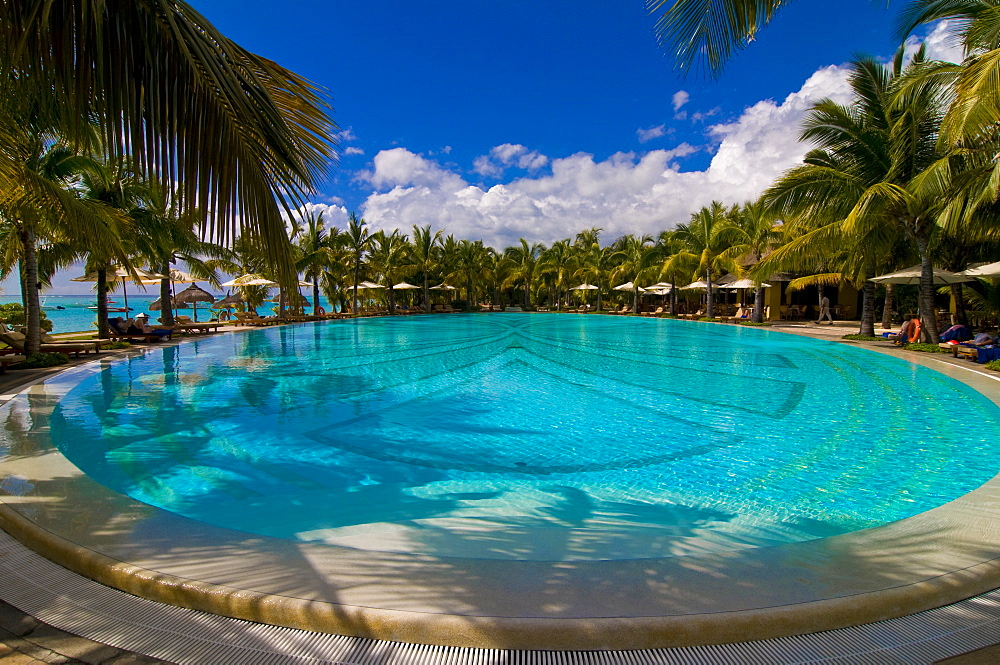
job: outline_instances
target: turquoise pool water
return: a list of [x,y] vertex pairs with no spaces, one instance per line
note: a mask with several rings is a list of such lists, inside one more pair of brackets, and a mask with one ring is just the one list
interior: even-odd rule
[[347,320],[221,335],[132,357],[84,379],[61,399],[50,421],[52,437],[65,455],[95,480],[141,501],[201,521],[257,534],[368,549],[433,555],[531,560],[619,559],[676,556],[808,540],[884,524],[939,506],[980,486],[1000,470],[1000,408],[965,385],[915,364],[848,346],[764,330],[678,321],[585,315],[475,314]]

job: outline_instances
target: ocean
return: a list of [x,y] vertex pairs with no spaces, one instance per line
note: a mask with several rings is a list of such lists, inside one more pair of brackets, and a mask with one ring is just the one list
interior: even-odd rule
[[[96,311],[88,308],[96,306],[95,295],[42,295],[41,300],[44,313],[53,323],[53,333],[96,331]],[[134,316],[141,312],[146,313],[151,322],[156,322],[159,313],[149,310],[149,304],[158,298],[158,294],[128,294],[128,307],[132,310],[127,313],[109,312],[109,316]],[[197,303],[197,320],[206,321],[212,316],[208,308],[209,303]],[[260,315],[273,315],[272,309],[277,307],[276,303],[268,302],[257,310]],[[0,299],[0,303],[21,303],[20,295],[2,295]],[[124,306],[124,300],[120,294],[112,294],[110,308]],[[194,317],[193,309],[188,305],[176,310],[179,313]],[[319,305],[328,311],[332,311],[325,299],[321,297]],[[216,299],[221,299],[225,295],[218,295]]]

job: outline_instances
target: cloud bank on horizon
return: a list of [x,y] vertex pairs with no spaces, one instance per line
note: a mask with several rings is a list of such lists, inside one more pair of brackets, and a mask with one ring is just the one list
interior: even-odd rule
[[[591,227],[600,227],[606,243],[627,233],[657,233],[688,220],[693,212],[715,200],[738,204],[755,198],[783,171],[800,161],[810,147],[798,141],[800,121],[811,105],[825,96],[843,104],[850,97],[846,67],[830,66],[815,72],[800,88],[781,101],[763,100],[748,108],[734,121],[706,127],[707,147],[698,147],[685,143],[641,153],[621,151],[601,161],[586,153],[552,158],[521,144],[502,144],[474,160],[469,172],[461,173],[455,165],[399,147],[378,151],[369,168],[355,176],[374,189],[358,211],[373,229],[411,231],[413,225],[431,225],[457,237],[481,241],[498,249],[516,243],[519,237],[547,244]],[[682,171],[679,159],[710,148],[715,150],[709,166],[703,171]],[[310,208],[327,210],[327,219],[341,227],[348,213],[342,205],[311,204]],[[522,173],[491,186],[469,182],[473,175],[501,179],[513,168]],[[673,96],[674,111],[691,102],[689,94],[681,90]],[[661,127],[646,131],[646,140],[669,134]]]
[[[414,225],[424,225],[499,248],[517,243],[518,238],[547,243],[595,226],[601,228],[605,243],[627,233],[657,233],[688,220],[692,214],[715,199],[731,205],[755,199],[778,175],[800,162],[811,146],[798,140],[802,118],[813,104],[824,97],[844,104],[850,100],[849,65],[829,66],[818,70],[782,101],[763,100],[745,109],[734,121],[705,126],[703,147],[681,142],[668,149],[618,152],[601,161],[584,152],[562,157],[547,156],[528,146],[505,143],[478,157],[466,168],[444,160],[449,154],[418,154],[404,147],[380,150],[366,169],[355,174],[356,180],[373,188],[358,212],[375,229],[410,231]],[[940,22],[921,40],[911,38],[906,45],[911,54],[923,40],[931,58],[959,62],[963,56],[946,22]],[[704,122],[718,111],[687,113],[698,101],[681,89],[670,98],[675,121]],[[636,130],[638,143],[668,139],[671,133],[666,124]],[[683,170],[679,160],[700,151],[712,153],[710,164],[703,170]],[[339,227],[346,223],[348,211],[341,205],[312,204],[328,210],[327,218]],[[475,177],[500,181],[487,186]]]

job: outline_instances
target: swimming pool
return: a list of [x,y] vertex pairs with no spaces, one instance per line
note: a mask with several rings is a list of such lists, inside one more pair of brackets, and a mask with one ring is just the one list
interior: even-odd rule
[[1000,466],[1000,409],[981,394],[937,372],[844,345],[746,328],[631,318],[505,314],[371,319],[263,330],[162,349],[110,366],[80,382],[59,401],[51,420],[52,438],[66,457],[101,484],[148,504],[214,525],[278,538],[384,551],[460,557],[550,561],[637,559],[728,551],[830,537],[903,519],[961,497],[996,475]]
[[994,377],[919,354],[822,342],[777,332],[694,322],[554,314],[479,314],[337,321],[215,336],[107,357],[64,371],[4,400],[0,450],[0,527],[67,568],[138,596],[261,623],[402,642],[511,649],[636,649],[745,641],[835,629],[920,612],[1000,587],[1000,476],[996,476],[996,427],[1000,390]]

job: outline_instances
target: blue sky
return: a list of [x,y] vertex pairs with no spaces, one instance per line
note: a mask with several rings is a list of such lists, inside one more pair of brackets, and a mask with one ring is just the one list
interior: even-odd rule
[[[846,102],[846,64],[858,52],[889,59],[897,46],[893,26],[898,8],[867,0],[845,0],[835,3],[798,0],[783,11],[715,80],[698,73],[680,76],[657,48],[643,0],[495,0],[491,2],[448,0],[358,2],[245,0],[188,0],[234,41],[328,88],[342,133],[340,162],[319,187],[310,205],[326,211],[326,219],[343,229],[348,212],[355,211],[376,228],[409,230],[416,223],[502,248],[520,238],[547,243],[596,225],[607,244],[626,232],[654,233],[687,220],[694,211],[716,199],[731,203],[753,199],[776,176],[800,160],[809,147],[797,142],[798,125],[809,106],[824,95]],[[940,29],[928,37],[933,55],[954,56]],[[59,277],[51,293],[82,293],[86,290]],[[5,293],[17,291],[5,282]]]

